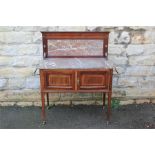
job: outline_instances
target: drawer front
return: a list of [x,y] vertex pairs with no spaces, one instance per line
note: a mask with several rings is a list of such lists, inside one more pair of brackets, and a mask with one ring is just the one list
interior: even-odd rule
[[91,89],[100,90],[107,89],[108,87],[108,72],[104,71],[79,71],[78,74],[78,89],[81,90],[93,90]]
[[46,88],[56,90],[73,90],[75,87],[75,75],[74,71],[63,71],[59,70],[61,71],[50,71],[46,73],[46,81],[45,79],[46,85],[45,83]]

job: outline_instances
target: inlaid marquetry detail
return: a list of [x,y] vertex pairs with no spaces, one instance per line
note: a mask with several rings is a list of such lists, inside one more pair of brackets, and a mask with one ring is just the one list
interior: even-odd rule
[[72,71],[51,71],[46,74],[46,79],[45,83],[47,80],[46,87],[49,89],[74,89],[74,84],[75,86],[74,81],[75,73]]

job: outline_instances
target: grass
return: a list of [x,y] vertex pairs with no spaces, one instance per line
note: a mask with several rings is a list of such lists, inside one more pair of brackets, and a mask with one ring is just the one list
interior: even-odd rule
[[[111,101],[111,107],[112,109],[116,109],[120,107],[121,105],[120,104],[120,100],[113,98]],[[106,106],[107,109],[107,101],[105,106]]]

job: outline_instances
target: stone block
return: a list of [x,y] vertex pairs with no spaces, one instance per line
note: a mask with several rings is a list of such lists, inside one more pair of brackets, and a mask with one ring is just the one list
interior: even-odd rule
[[139,104],[150,103],[150,99],[136,99],[136,104]]
[[155,77],[154,76],[152,77],[144,77],[138,78],[138,83],[139,87],[144,88],[155,88]]
[[38,30],[37,26],[15,26],[14,29],[14,31],[18,31],[29,32],[37,31]]
[[112,29],[116,28],[112,26],[86,26],[86,31],[99,32],[105,32],[103,31],[107,32],[108,31],[109,32],[114,30]]
[[115,31],[111,31],[113,32],[110,32],[109,37],[109,42],[110,44],[114,44],[118,42],[117,40],[118,40],[119,33]]
[[135,55],[140,55],[144,53],[144,45],[128,45],[128,48],[127,46],[126,52],[128,56]]
[[126,65],[128,62],[128,58],[127,57],[119,56],[109,55],[108,57],[110,61],[111,61],[116,65]]
[[[51,32],[56,31],[58,30],[58,26],[49,26],[47,29],[47,31],[53,31]],[[46,31],[44,29],[46,28],[42,27],[38,30],[42,31]]]
[[32,101],[28,102],[21,102],[23,101],[19,102],[9,102],[5,101],[7,102],[0,102],[0,106],[16,106],[23,107],[32,106],[36,106],[41,107],[41,102],[30,102]]
[[40,87],[40,79],[41,78],[37,77],[31,76],[33,77],[28,77],[26,80],[26,88],[29,89],[39,89]]
[[[101,100],[96,100],[95,102],[94,100],[94,105],[98,105],[102,106],[103,105],[103,101]],[[107,99],[105,102],[106,106],[107,104]]]
[[1,56],[0,59],[0,66],[8,66],[19,67],[34,66],[38,65],[40,63],[41,59],[41,57],[39,56],[12,56],[14,57],[8,56]]
[[57,31],[85,31],[86,29],[86,27],[84,26],[58,26],[57,29]]
[[49,96],[49,101],[56,102],[54,101],[59,101],[60,99],[60,93],[50,93]]
[[131,43],[134,44],[154,44],[155,42],[155,32],[154,28],[150,28],[150,29],[145,30],[147,29],[141,29],[134,31],[132,31],[132,35],[130,36],[132,36],[132,40]]
[[130,37],[130,33],[126,31],[122,31],[116,41],[117,43],[122,44],[129,44],[131,39]]
[[118,80],[118,86],[121,87],[136,87],[138,84],[138,79],[135,77],[120,77]]
[[125,26],[114,26],[113,29],[115,31],[121,31],[125,30]]
[[41,101],[37,101],[39,102],[33,102],[33,105],[36,106],[41,107],[42,105]]
[[51,27],[47,26],[16,26],[15,28],[14,26],[14,31],[18,31],[29,32],[44,31],[56,31],[57,26],[49,26]]
[[2,89],[6,87],[7,85],[8,80],[6,79],[0,79],[0,89]]
[[85,101],[73,101],[72,104],[75,105],[94,105],[95,103],[96,102],[92,100],[89,100]]
[[40,94],[41,93],[37,90],[28,90],[22,89],[20,90],[7,90],[1,91],[0,96],[0,102],[34,102],[41,101]]
[[33,43],[40,43],[41,45],[42,41],[42,36],[41,32],[33,32],[33,34],[32,39]]
[[35,68],[30,67],[20,68],[6,67],[4,68],[0,68],[0,78],[11,78],[24,77],[33,76],[35,69]]
[[123,97],[126,96],[126,93],[124,89],[120,88],[113,88],[112,93],[112,97],[117,97],[115,98],[119,97]]
[[40,64],[41,58],[40,56],[18,56],[14,57],[12,64],[13,67],[24,67],[31,66],[35,66]]
[[14,29],[14,27],[12,26],[0,26],[0,32],[4,32],[13,31]]
[[17,103],[15,102],[1,102],[0,100],[0,106],[13,106]]
[[60,99],[61,101],[72,100],[72,97],[73,93],[60,93]]
[[4,44],[0,46],[0,55],[7,56],[17,56],[28,55],[32,56],[36,55],[40,55],[42,50],[42,45],[40,44],[27,44],[11,45]]
[[155,66],[129,66],[131,67],[127,67],[125,74],[127,76],[150,76],[155,75]]
[[146,88],[126,88],[125,90],[127,98],[128,97],[141,98],[144,97],[142,98],[147,98],[154,97],[155,95],[155,88],[150,89]]
[[61,101],[72,100],[81,100],[92,99],[92,93],[61,93],[60,95],[60,99]]
[[69,101],[56,101],[58,102],[53,102],[49,104],[52,105],[57,105],[55,106],[59,105],[63,105],[67,106],[71,105],[71,102]]
[[144,35],[145,39],[145,43],[150,44],[154,44],[155,42],[155,30],[151,31],[146,31]]
[[93,99],[102,99],[102,95],[103,97],[102,93],[92,93],[93,97]]
[[26,85],[25,78],[12,78],[8,80],[8,87],[6,88],[11,89],[18,89],[16,90],[21,89],[25,88]]
[[108,49],[108,53],[111,55],[121,55],[125,50],[123,45],[114,45],[110,44]]
[[[91,32],[96,31],[97,27],[98,26],[86,26],[86,31],[93,31]],[[100,28],[100,27],[99,26],[99,28]]]
[[13,58],[12,57],[4,56],[0,56],[0,66],[7,66],[11,65],[11,64],[13,60]]
[[136,31],[141,30],[146,30],[144,31],[148,30],[151,30],[155,27],[151,26],[129,26],[129,28],[133,30],[138,30]]
[[30,106],[34,106],[34,102],[24,102],[20,101],[22,102],[16,102],[15,105],[18,106],[23,107]]
[[131,34],[131,44],[145,44],[146,43],[146,39],[144,35],[145,31],[146,30],[141,30],[137,31],[132,31]]
[[[114,68],[113,73],[114,75],[119,75],[125,73],[126,68],[125,67],[121,67],[121,66],[115,66],[116,67],[116,70]],[[117,70],[117,71],[116,71]]]
[[115,87],[117,87],[118,83],[118,77],[113,76],[112,86]]
[[129,57],[129,65],[138,65],[141,66],[139,65],[146,66],[151,66],[155,65],[155,55],[146,55],[144,56],[133,56]]
[[[70,106],[72,102],[70,101],[51,101],[50,100],[49,105],[53,106],[53,105],[57,106],[61,105],[62,106]],[[39,106],[40,107],[42,103],[40,102],[32,102],[32,105],[37,106]],[[24,105],[27,106],[27,104]],[[23,104],[23,103],[22,102],[22,104]],[[31,104],[31,103],[30,102],[30,104]]]
[[24,43],[24,44],[28,43],[32,43],[32,36],[33,36],[32,32],[0,32],[0,43],[4,43],[8,44],[13,43]]
[[110,32],[109,39],[109,43],[112,44],[121,44],[125,45],[130,43],[131,41],[130,32],[124,30],[123,32],[123,30],[119,30],[115,29],[115,30]]
[[153,54],[154,56],[155,52],[155,44],[145,44],[141,45],[129,45],[126,50],[127,55],[129,56],[133,56],[137,55],[141,56],[144,55],[148,55]]
[[152,99],[149,101],[153,104],[155,104],[155,98],[153,99]]
[[120,101],[120,105],[123,105],[134,104],[135,101],[133,100],[128,100],[130,99],[126,100],[122,100]]
[[93,97],[92,93],[73,93],[72,96],[72,100],[84,100],[88,99],[89,100],[93,98]]
[[144,47],[144,51],[143,55],[148,55],[152,54],[155,55],[155,44],[145,44]]

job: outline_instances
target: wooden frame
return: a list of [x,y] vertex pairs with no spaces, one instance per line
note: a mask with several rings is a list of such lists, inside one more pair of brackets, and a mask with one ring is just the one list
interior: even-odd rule
[[[109,32],[42,32],[43,44],[43,57],[46,58],[66,58],[83,57],[87,58],[94,57],[98,58],[102,57],[107,58],[108,56],[108,40]],[[104,44],[103,42],[103,55],[101,56],[102,55],[94,56],[88,56],[90,55],[86,56],[49,56],[48,53],[48,40],[51,39],[83,39],[87,40],[85,39],[103,40]]]
[[[105,106],[106,93],[108,96],[107,116],[107,120],[111,119],[110,118],[111,112],[111,105],[112,85],[112,81],[113,69],[111,68],[100,68],[96,69],[40,69],[40,79],[41,89],[42,111],[42,119],[45,124],[46,117],[45,114],[45,94],[47,98],[47,106],[49,106],[49,93],[62,93],[60,92],[66,93],[70,92],[71,93],[75,93],[79,92],[83,93],[94,92],[99,92],[103,94],[103,109]],[[102,39],[104,42],[103,51],[103,55],[101,56],[69,56],[70,58],[79,57],[84,57],[88,58],[92,57],[103,58],[107,58],[108,56],[108,40],[109,32],[42,32],[43,40],[43,55],[44,59],[49,58],[48,53],[48,39]],[[56,56],[53,58],[60,58],[60,57],[65,59],[67,57],[68,59],[68,56]]]

